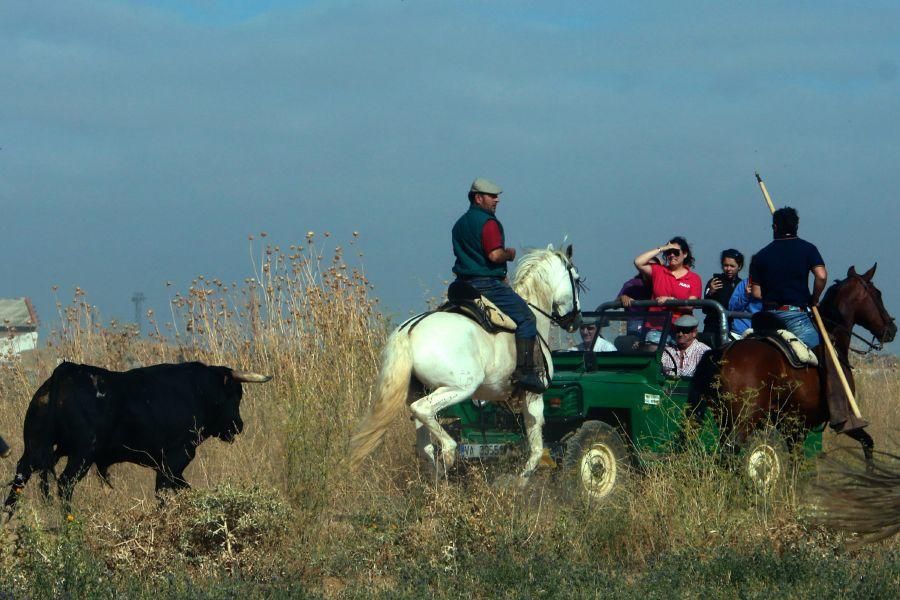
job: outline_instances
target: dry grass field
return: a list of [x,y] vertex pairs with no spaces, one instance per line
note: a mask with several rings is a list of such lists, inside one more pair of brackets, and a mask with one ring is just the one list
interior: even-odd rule
[[[58,502],[43,503],[33,478],[13,519],[0,531],[0,592],[11,597],[314,597],[645,598],[897,597],[900,586],[900,539],[855,548],[850,538],[819,525],[810,517],[817,464],[801,467],[777,497],[765,501],[753,495],[739,478],[704,454],[688,452],[652,463],[612,505],[585,510],[559,494],[552,468],[542,469],[526,491],[498,489],[491,485],[498,469],[474,469],[437,485],[417,464],[410,421],[398,421],[384,445],[360,472],[349,473],[342,463],[350,431],[366,410],[388,327],[364,274],[346,265],[341,248],[322,257],[311,237],[301,246],[263,248],[255,277],[237,285],[200,277],[175,299],[171,316],[153,315],[149,340],[115,324],[102,323],[83,291],[61,306],[50,346],[0,368],[0,428],[14,451],[1,465],[9,482],[22,449],[22,420],[32,393],[62,358],[118,370],[161,362],[196,360],[275,375],[267,385],[244,386],[244,433],[231,445],[209,439],[185,474],[194,487],[159,505],[153,495],[153,472],[132,465],[113,466],[111,490],[92,473],[76,488],[72,515],[61,513]],[[891,357],[858,361],[859,400],[879,447],[900,454],[900,371]],[[844,443],[826,432],[826,447],[831,450]]]

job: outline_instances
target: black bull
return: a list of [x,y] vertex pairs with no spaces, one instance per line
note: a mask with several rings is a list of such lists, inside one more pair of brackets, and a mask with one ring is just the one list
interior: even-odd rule
[[156,470],[156,491],[189,487],[182,474],[195,455],[197,446],[211,436],[230,442],[244,429],[239,410],[243,382],[262,383],[272,377],[199,363],[163,364],[121,372],[111,371],[97,367],[63,362],[34,394],[26,413],[23,434],[25,450],[17,464],[15,477],[5,505],[11,507],[34,471],[41,473],[43,495],[49,496],[49,477],[61,456],[69,457],[66,466],[58,479],[59,495],[68,505],[75,485],[93,465],[107,484],[109,465],[128,461]]

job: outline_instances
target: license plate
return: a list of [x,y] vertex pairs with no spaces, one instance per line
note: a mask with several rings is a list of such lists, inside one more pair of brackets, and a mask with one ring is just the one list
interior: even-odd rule
[[507,444],[496,443],[478,444],[472,444],[467,443],[460,444],[458,448],[460,456],[464,459],[476,459],[497,458],[501,456],[506,448]]

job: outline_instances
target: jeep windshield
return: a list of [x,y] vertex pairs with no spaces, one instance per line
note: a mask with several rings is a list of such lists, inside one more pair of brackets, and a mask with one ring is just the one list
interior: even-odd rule
[[598,353],[622,353],[655,354],[659,345],[666,337],[671,316],[670,312],[651,312],[640,310],[638,311],[612,311],[600,313],[585,312],[583,316],[580,343],[565,350],[567,352],[581,352],[591,349],[588,345],[593,333],[593,352]]

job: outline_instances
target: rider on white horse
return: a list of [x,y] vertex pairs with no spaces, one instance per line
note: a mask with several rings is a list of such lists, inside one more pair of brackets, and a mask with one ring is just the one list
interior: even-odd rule
[[537,335],[535,316],[526,303],[507,283],[507,263],[515,259],[516,253],[514,248],[505,247],[504,231],[495,213],[502,189],[489,180],[479,177],[472,183],[468,196],[470,204],[468,211],[457,220],[452,231],[453,248],[456,259],[453,269],[458,278],[471,286],[490,300],[516,323],[515,339],[516,353],[516,368],[512,376],[520,387],[535,393],[541,393],[547,388],[536,370],[534,360],[535,343]]

